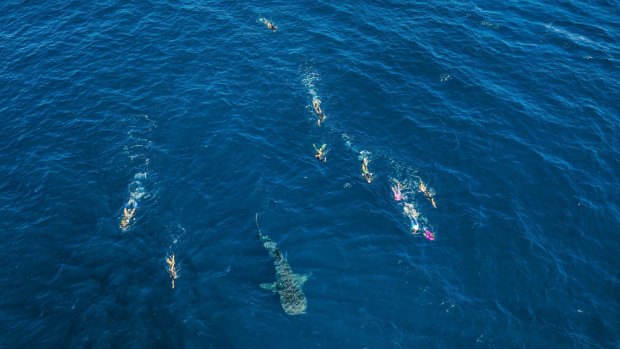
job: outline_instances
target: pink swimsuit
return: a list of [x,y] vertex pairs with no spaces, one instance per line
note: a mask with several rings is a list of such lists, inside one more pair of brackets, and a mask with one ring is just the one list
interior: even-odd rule
[[431,241],[435,240],[435,234],[426,228],[424,228],[424,234],[425,238],[426,238]]
[[395,201],[399,201],[403,200],[403,196],[399,189],[394,188],[396,187],[391,187],[392,191],[393,192]]

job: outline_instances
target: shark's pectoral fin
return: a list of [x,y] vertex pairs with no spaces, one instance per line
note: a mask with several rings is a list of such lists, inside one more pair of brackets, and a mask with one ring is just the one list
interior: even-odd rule
[[272,282],[274,283],[262,283],[261,282],[260,287],[266,290],[272,291],[272,292],[276,293],[277,291],[276,286],[276,282]]
[[304,283],[308,280],[311,275],[312,274],[294,274],[294,278],[297,283],[300,287],[304,285]]

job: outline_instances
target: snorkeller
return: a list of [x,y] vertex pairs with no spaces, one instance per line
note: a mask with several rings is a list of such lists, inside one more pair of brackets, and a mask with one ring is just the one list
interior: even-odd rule
[[431,203],[434,208],[437,208],[437,206],[434,199],[434,193],[426,187],[425,183],[420,178],[420,182],[419,187],[420,190],[423,194]]
[[368,183],[370,184],[371,183],[373,178],[373,174],[369,172],[368,167],[369,160],[365,157],[362,160],[362,175],[367,182]]
[[413,204],[409,203],[405,203],[403,210],[406,216],[410,219],[411,225],[410,229],[413,234],[417,234],[420,228],[420,226],[418,222],[419,213],[415,208]]
[[173,290],[175,287],[175,281],[178,277],[178,275],[175,262],[175,256],[173,253],[172,256],[166,258],[166,262],[168,266],[168,272],[170,276]]
[[316,152],[315,157],[317,160],[321,161],[326,162],[326,144],[321,144],[323,145],[319,148],[318,149],[314,143],[313,146]]
[[405,199],[405,195],[401,191],[405,189],[405,186],[397,180],[393,179],[394,184],[391,188],[394,198],[395,201],[401,201]]
[[275,32],[277,30],[277,26],[276,26],[271,22],[265,18],[264,17],[258,20],[263,23],[267,26],[268,30],[269,29],[273,32]]
[[320,127],[325,118],[324,112],[322,110],[320,106],[320,102],[319,98],[315,96],[314,98],[313,96],[312,105],[314,110],[318,116],[317,125]]
[[133,217],[138,206],[137,202],[132,198],[127,203],[124,207],[123,210],[123,216],[120,223],[120,228],[125,230],[128,226],[132,218]]
[[424,227],[424,237],[429,240],[432,241],[436,240],[435,239],[435,234],[432,232],[426,227]]

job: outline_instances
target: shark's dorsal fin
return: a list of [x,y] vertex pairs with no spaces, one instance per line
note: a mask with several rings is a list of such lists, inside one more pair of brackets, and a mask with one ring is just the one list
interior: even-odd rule
[[276,286],[276,282],[272,282],[274,283],[262,283],[261,282],[260,287],[266,290],[272,291],[272,292],[276,293],[277,291]]

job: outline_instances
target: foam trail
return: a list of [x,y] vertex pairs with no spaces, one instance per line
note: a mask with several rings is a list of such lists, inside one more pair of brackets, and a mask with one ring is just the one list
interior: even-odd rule
[[318,81],[320,81],[320,75],[312,70],[311,68],[305,68],[304,74],[303,72],[302,82],[307,89],[310,94],[313,98],[318,98],[318,93],[317,88],[316,86]]
[[120,223],[120,229],[124,232],[130,230],[136,219],[136,212],[138,211],[141,201],[149,197],[146,187],[146,183],[148,178],[148,170],[150,162],[149,155],[149,151],[152,145],[150,138],[152,130],[156,127],[156,123],[146,115],[138,115],[134,124],[128,127],[127,136],[129,143],[124,146],[125,153],[130,163],[134,165],[135,172],[131,181],[128,186],[129,197],[122,208],[122,213]]
[[342,138],[347,148],[355,153],[359,153],[359,151],[355,145],[353,143],[353,137],[346,133],[342,133]]

